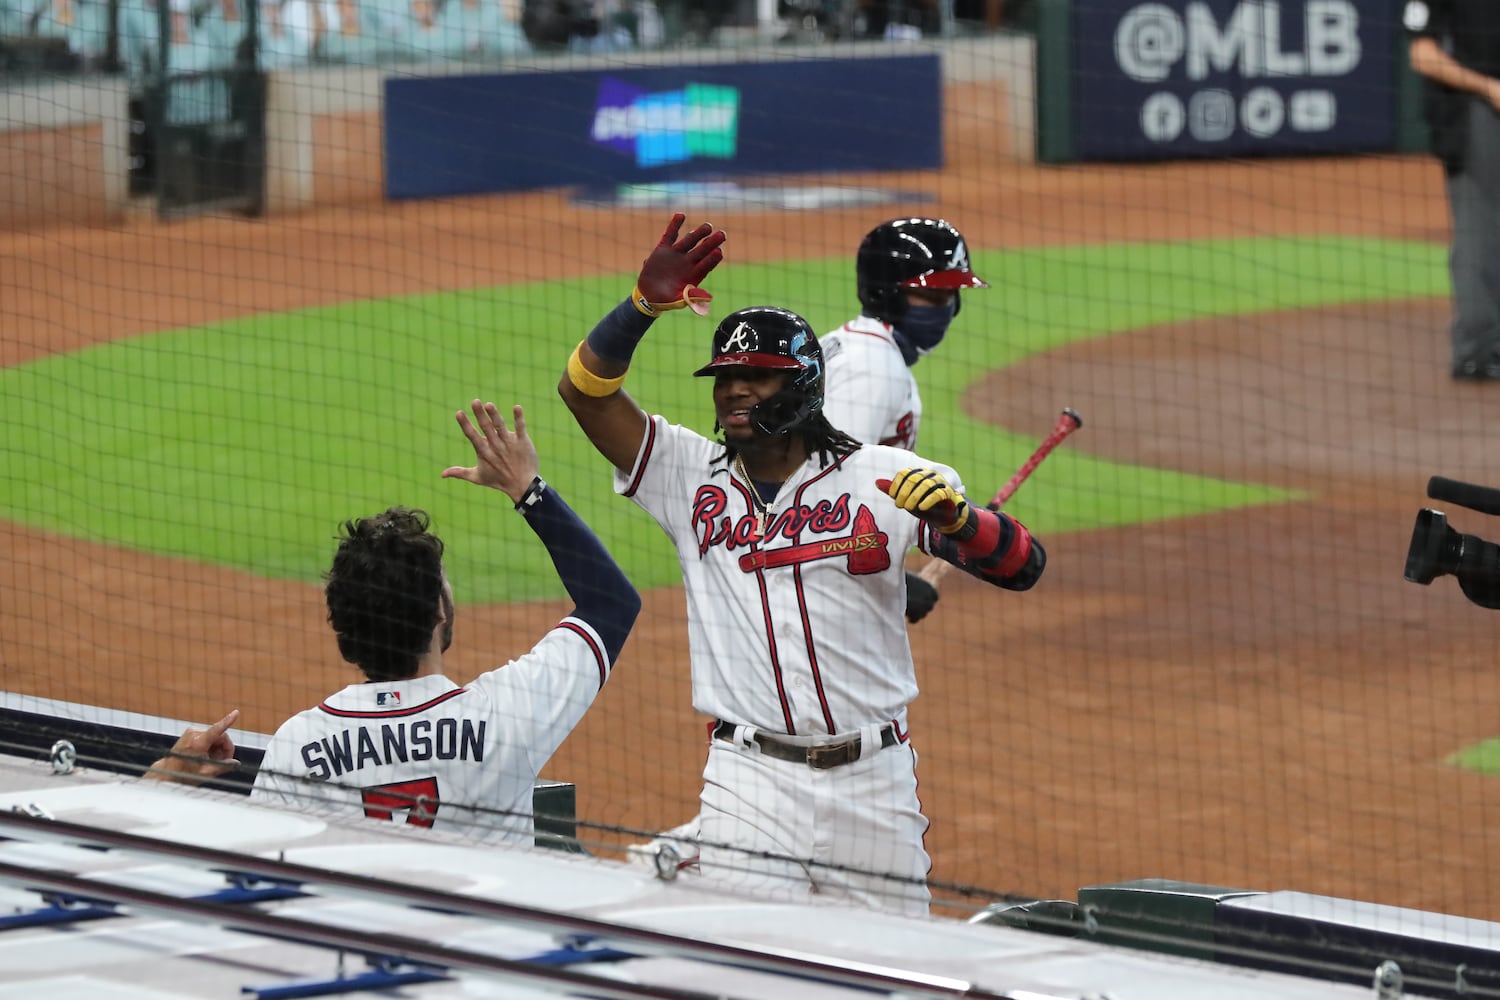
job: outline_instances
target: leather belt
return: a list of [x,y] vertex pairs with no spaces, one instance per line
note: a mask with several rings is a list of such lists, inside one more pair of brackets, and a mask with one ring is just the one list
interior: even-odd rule
[[[829,769],[857,761],[861,756],[862,736],[857,734],[836,742],[812,744],[794,743],[772,734],[757,731],[750,740],[765,754],[773,758],[793,763],[805,764],[813,769]],[[712,737],[731,743],[735,741],[736,724],[719,719],[711,729]],[[889,748],[901,742],[893,724],[887,724],[880,729],[881,749]]]

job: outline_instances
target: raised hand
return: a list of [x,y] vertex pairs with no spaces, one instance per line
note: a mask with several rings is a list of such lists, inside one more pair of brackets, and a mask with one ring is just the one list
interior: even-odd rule
[[453,466],[443,470],[442,478],[455,478],[502,491],[518,504],[538,474],[538,459],[534,444],[528,435],[522,407],[518,404],[513,407],[514,429],[508,428],[494,403],[474,399],[470,404],[475,417],[473,421],[461,410],[455,413],[456,420],[474,449],[477,464],[471,467]]
[[723,259],[722,247],[727,235],[705,221],[685,235],[679,235],[686,215],[675,212],[657,245],[643,262],[632,300],[638,310],[648,316],[654,317],[665,311],[686,307],[699,315],[707,315],[712,296],[698,285]]

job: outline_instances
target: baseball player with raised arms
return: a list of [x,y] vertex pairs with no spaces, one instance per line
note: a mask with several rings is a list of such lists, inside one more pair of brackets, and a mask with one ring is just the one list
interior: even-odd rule
[[968,503],[955,470],[894,447],[860,443],[833,427],[824,413],[824,362],[814,330],[798,314],[768,305],[741,309],[717,324],[708,363],[693,374],[711,379],[719,442],[643,411],[621,387],[637,345],[661,311],[687,306],[706,314],[709,296],[697,285],[720,262],[725,235],[706,223],[683,235],[684,215],[676,214],[643,264],[634,293],[601,320],[571,356],[558,390],[588,437],[613,467],[615,488],[653,516],[677,548],[686,590],[694,708],[712,718],[700,810],[702,875],[754,892],[799,896],[810,891],[900,913],[926,914],[931,896],[924,880],[930,867],[906,713],[918,690],[904,619],[905,579],[900,558],[913,544],[1002,589],[1025,590],[1038,581],[1046,553],[1017,520]]
[[538,460],[519,406],[514,408],[512,430],[491,403],[472,401],[473,422],[460,410],[456,419],[475,450],[476,465],[448,467],[442,475],[503,491],[545,546],[575,607],[527,653],[463,686],[444,676],[443,657],[453,639],[455,611],[452,590],[443,567],[444,543],[429,531],[425,513],[398,507],[347,523],[325,583],[328,617],[344,659],[358,667],[365,677],[286,721],[273,735],[252,790],[252,799],[341,814],[470,831],[483,841],[533,841],[532,794],[539,771],[582,717],[609,675],[639,612],[640,597],[601,543],[538,472]]
[[[839,328],[818,337],[827,369],[823,410],[831,423],[858,441],[915,450],[922,414],[922,401],[912,367],[941,342],[960,307],[960,290],[989,287],[972,269],[964,236],[945,219],[903,218],[882,222],[863,237],[856,254],[856,290],[863,312]],[[652,861],[663,847],[671,847],[689,867],[697,856],[698,822],[696,818],[664,832],[647,844],[633,845],[631,853]],[[915,572],[907,572],[906,618],[912,624],[923,619],[940,599],[938,589]]]

